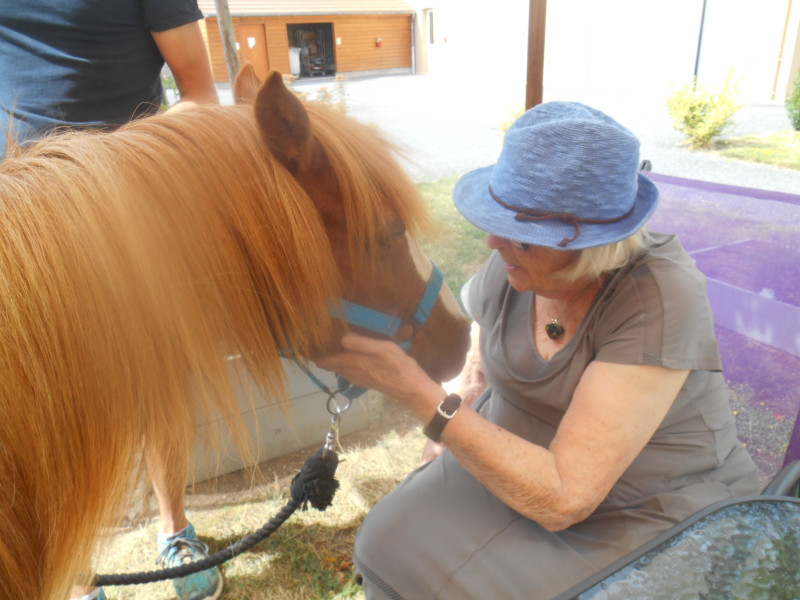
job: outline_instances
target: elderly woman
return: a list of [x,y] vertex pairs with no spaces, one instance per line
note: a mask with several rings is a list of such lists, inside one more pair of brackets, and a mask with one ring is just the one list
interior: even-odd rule
[[492,396],[476,410],[469,406],[474,393],[448,394],[394,344],[349,334],[342,340],[347,351],[319,363],[361,385],[382,391],[410,409],[425,425],[425,433],[447,450],[411,475],[369,513],[356,540],[355,559],[368,599],[544,599],[553,597],[701,508],[718,500],[760,492],[756,468],[736,434],[703,277],[675,236],[646,232],[643,227],[657,206],[658,189],[638,171],[639,144],[634,135],[605,114],[578,103],[552,102],[530,109],[509,128],[498,164],[468,173],[453,191],[457,208],[474,224],[489,233],[490,258],[461,294],[479,332],[479,360],[468,361],[464,382],[488,381]]

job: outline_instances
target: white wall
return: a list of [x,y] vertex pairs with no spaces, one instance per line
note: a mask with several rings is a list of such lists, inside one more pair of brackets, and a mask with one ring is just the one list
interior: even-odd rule
[[693,75],[702,6],[702,0],[675,0],[668,2],[652,2],[632,0],[610,0],[603,2],[588,0],[561,0],[548,2],[545,60],[544,88],[546,100],[567,99],[586,101],[602,109],[611,104],[664,102],[673,82],[690,81]]
[[[690,82],[694,74],[704,0],[550,0],[547,4],[544,86],[545,100],[566,99],[587,101],[601,108],[636,103],[664,102],[672,86]],[[800,5],[794,9],[790,18],[782,71],[776,72],[789,0],[707,0],[698,81],[710,86],[720,86],[732,65],[741,77],[742,100],[748,104],[770,102],[777,72],[780,89],[775,101],[782,102],[788,84],[800,17]],[[501,86],[509,79],[524,85],[527,63],[528,0],[432,0],[428,3],[434,7],[437,42],[430,50],[430,72],[466,78],[465,83],[492,85],[492,73]]]
[[[788,0],[707,0],[706,25],[704,31],[698,80],[712,86],[721,86],[729,69],[733,67],[742,78],[740,86],[743,100],[747,103],[770,102],[776,77],[784,27],[787,15]],[[794,43],[786,50],[787,60],[791,61]],[[785,95],[785,89],[778,94],[777,100],[782,102]],[[795,24],[789,30],[796,32],[797,27],[795,14]],[[788,64],[784,69],[788,72]]]
[[466,95],[493,88],[495,94],[503,94],[524,104],[527,52],[528,1],[522,0],[431,0],[434,10],[434,26],[436,42],[428,48],[429,73],[451,79],[453,87],[462,86]]
[[[328,397],[293,362],[283,359],[283,363],[287,377],[287,399],[277,399],[264,396],[250,379],[239,386],[239,399],[241,412],[247,431],[252,462],[244,460],[236,445],[233,435],[219,416],[209,422],[198,422],[198,444],[196,450],[193,482],[198,482],[257,464],[311,446],[310,453],[323,446],[331,423],[331,416],[326,407]],[[341,437],[379,423],[383,398],[378,392],[371,391],[354,401],[341,418],[340,431]],[[336,388],[335,376],[312,365],[309,369],[330,388]],[[210,433],[214,442],[213,447],[207,447],[204,441]],[[347,400],[337,397],[338,406],[344,408]]]

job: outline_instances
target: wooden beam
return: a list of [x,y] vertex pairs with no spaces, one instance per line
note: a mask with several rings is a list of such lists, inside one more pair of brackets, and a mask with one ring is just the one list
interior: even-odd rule
[[217,20],[220,31],[229,79],[229,81],[232,85],[240,69],[238,53],[236,46],[236,40],[228,3],[228,0],[215,0],[215,6],[217,14]]
[[529,20],[526,100],[526,110],[543,102],[543,77],[546,15],[546,0],[530,0]]

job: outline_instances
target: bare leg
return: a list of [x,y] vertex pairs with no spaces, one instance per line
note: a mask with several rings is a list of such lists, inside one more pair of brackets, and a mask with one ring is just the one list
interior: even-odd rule
[[[196,533],[187,519],[184,506],[186,482],[186,463],[180,451],[166,460],[158,452],[146,451],[146,462],[159,506],[161,522],[158,544],[160,551],[159,564],[163,566],[176,566],[188,560],[192,562],[206,558],[208,554],[208,546],[196,539]],[[204,571],[173,579],[173,583],[178,599],[217,600],[224,590],[224,578],[219,568],[213,567]],[[182,532],[179,537],[173,535]]]
[[[175,477],[175,470],[170,470],[169,465],[152,451],[147,451],[146,456],[147,466],[158,504],[161,523],[160,531],[165,534],[173,534],[186,528],[189,524],[184,507],[186,478],[182,477]],[[182,472],[183,464],[177,471]]]

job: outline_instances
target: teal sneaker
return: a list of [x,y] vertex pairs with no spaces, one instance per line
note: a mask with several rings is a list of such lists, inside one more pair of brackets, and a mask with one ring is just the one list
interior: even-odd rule
[[[175,567],[207,558],[209,550],[207,545],[198,539],[194,527],[190,524],[184,529],[170,536],[159,533],[158,538],[159,556],[156,562],[160,567]],[[224,580],[219,568],[215,567],[207,570],[192,574],[186,577],[173,579],[176,594],[179,600],[217,600],[224,590]]]
[[102,588],[96,588],[87,594],[74,600],[108,600]]

